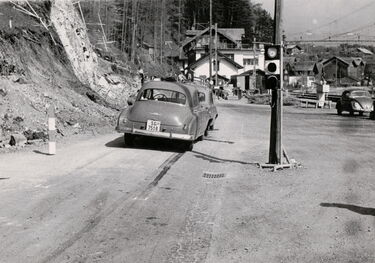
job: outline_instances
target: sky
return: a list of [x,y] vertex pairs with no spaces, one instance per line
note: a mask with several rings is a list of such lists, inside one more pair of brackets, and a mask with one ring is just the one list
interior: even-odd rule
[[[333,37],[337,34],[346,33],[346,37],[358,38],[357,34],[360,33],[363,40],[365,37],[375,39],[375,0],[283,0],[283,25],[287,38],[291,40],[296,39],[321,39],[330,35]],[[275,0],[252,0],[253,3],[261,3],[266,10],[273,16]]]

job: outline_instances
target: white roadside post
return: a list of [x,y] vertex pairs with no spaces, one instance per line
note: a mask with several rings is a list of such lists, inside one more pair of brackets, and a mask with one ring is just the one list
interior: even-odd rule
[[52,105],[47,109],[48,119],[48,129],[49,145],[49,149],[48,153],[51,155],[55,155],[56,153],[56,121],[54,108]]

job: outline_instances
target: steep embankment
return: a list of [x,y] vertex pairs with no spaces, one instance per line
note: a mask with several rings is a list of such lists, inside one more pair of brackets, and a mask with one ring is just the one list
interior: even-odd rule
[[[70,1],[57,0],[53,5],[48,1],[31,3],[34,10],[49,25],[48,30],[42,26],[39,20],[32,16],[23,13],[15,9],[12,3],[0,3],[0,148],[5,146],[11,133],[23,133],[30,139],[43,137],[46,132],[46,109],[53,106],[56,111],[58,135],[64,136],[89,130],[113,129],[113,124],[117,114],[114,109],[123,107],[129,94],[137,89],[136,80],[133,75],[116,75],[112,70],[114,65],[97,57],[90,44],[85,27]],[[25,3],[19,7],[32,11]],[[54,19],[50,20],[52,12]]]

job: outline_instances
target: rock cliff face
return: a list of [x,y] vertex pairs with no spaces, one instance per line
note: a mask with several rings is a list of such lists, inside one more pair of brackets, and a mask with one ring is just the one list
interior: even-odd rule
[[65,50],[74,72],[78,79],[83,83],[95,89],[97,84],[98,60],[97,56],[93,50],[87,34],[86,27],[72,3],[71,1],[61,0],[55,0],[51,7],[51,13],[50,18],[56,32]]
[[[106,102],[118,108],[125,106],[128,96],[137,89],[139,84],[134,77],[128,76],[128,80],[122,76],[111,71],[103,71],[99,63],[98,58],[92,47],[84,21],[74,5],[72,1],[62,0],[55,0],[51,7],[51,13],[50,18],[56,32],[65,50],[76,77],[83,83],[87,85],[94,91],[100,95]],[[118,81],[111,81],[114,79]]]

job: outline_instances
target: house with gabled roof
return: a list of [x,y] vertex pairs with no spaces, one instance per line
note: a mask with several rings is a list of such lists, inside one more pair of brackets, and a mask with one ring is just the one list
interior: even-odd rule
[[[238,28],[218,28],[217,32],[217,40],[212,36],[212,46],[212,75],[218,74],[223,77],[229,79],[233,76],[240,74],[251,69],[264,69],[264,62],[263,45],[259,44],[255,44],[255,50],[253,45],[244,45],[242,42],[242,38],[245,32],[244,29]],[[210,29],[208,28],[202,30],[188,30],[186,33],[187,38],[182,43],[180,47],[180,59],[185,60],[185,68],[194,72],[194,76],[203,76],[208,78],[209,74],[209,49]],[[217,46],[218,54],[218,70],[215,69],[215,46]],[[215,36],[215,29],[212,27],[212,35]]]
[[355,85],[361,82],[364,78],[365,67],[365,63],[363,59],[359,57],[341,57],[335,56],[318,63],[322,64],[315,67],[315,71],[319,76],[330,84],[339,85]]
[[[212,75],[216,75],[220,76],[220,79],[229,80],[231,76],[238,74],[238,71],[243,69],[243,66],[242,66],[229,57],[225,55],[218,51],[217,58],[218,62],[217,63],[217,70],[216,67],[215,56],[212,57],[212,64],[213,62],[212,71]],[[193,71],[195,76],[200,77],[205,76],[207,79],[209,75],[209,54],[205,54],[196,61],[189,65],[189,69]]]
[[307,87],[311,87],[313,83],[314,81],[315,83],[315,74],[314,69],[316,62],[312,61],[299,61],[297,62],[289,63],[284,66],[284,67],[287,72],[288,80],[288,84],[292,85],[296,85],[298,83]]

